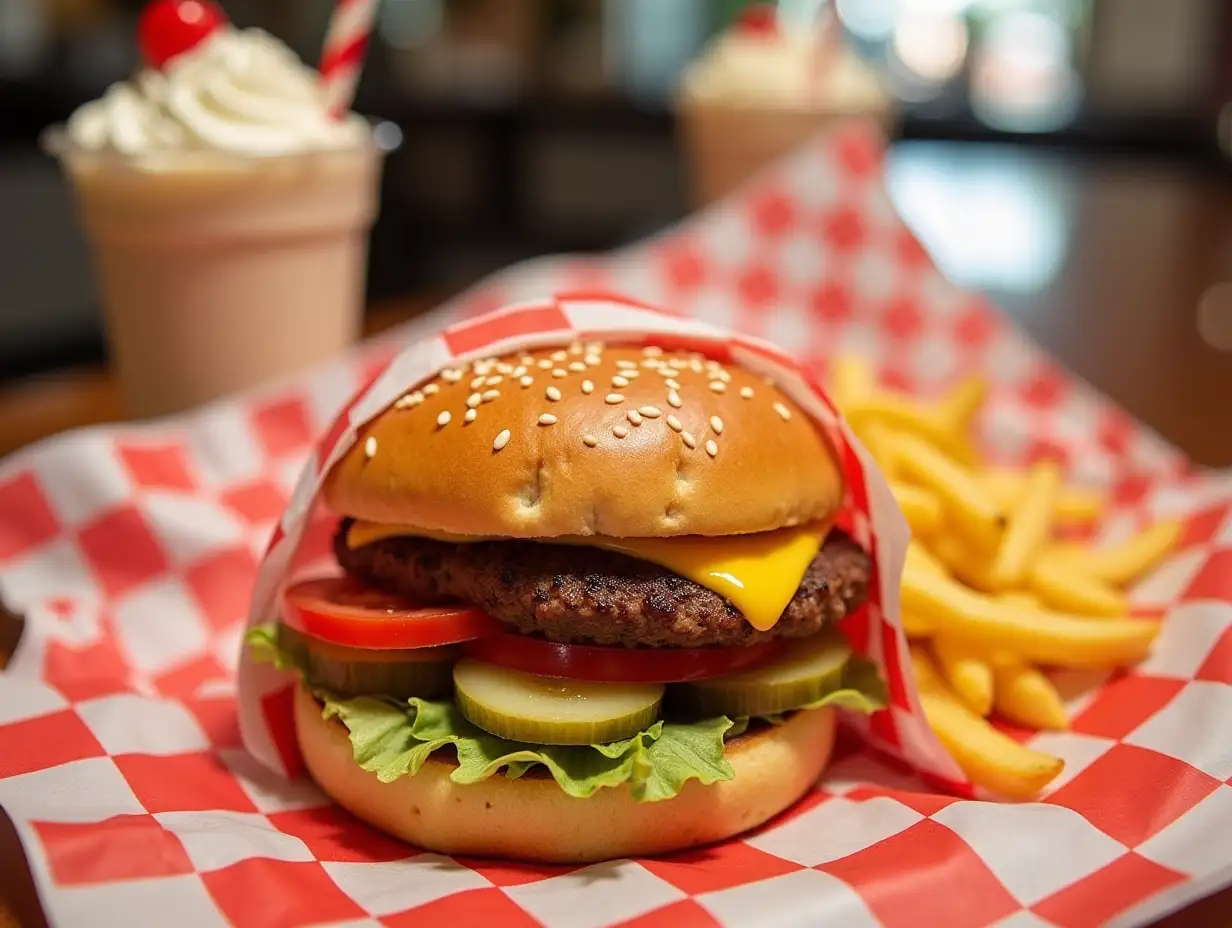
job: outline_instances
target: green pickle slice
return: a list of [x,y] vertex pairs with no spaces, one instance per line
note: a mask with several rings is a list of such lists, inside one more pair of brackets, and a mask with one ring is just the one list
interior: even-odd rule
[[490,733],[511,740],[550,745],[577,745],[600,744],[631,737],[649,726],[657,719],[665,688],[662,684],[628,684],[602,683],[546,677],[505,668],[472,659],[463,659],[455,665],[453,672],[457,703],[463,715],[472,723]]
[[784,655],[764,665],[734,674],[679,685],[673,688],[672,704],[692,716],[707,717],[718,715],[739,716],[771,715],[804,706],[841,687],[844,668],[852,653],[845,639],[838,632],[824,632],[796,644]]
[[452,687],[452,668],[462,652],[459,647],[450,645],[413,649],[365,649],[343,646],[309,637],[286,626],[279,626],[279,644],[295,655],[307,672],[309,682],[344,698],[368,695],[407,699],[412,697],[433,698],[449,694]]

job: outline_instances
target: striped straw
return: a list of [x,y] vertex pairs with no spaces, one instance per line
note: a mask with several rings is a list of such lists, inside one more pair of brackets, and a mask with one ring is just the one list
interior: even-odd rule
[[337,0],[329,24],[319,67],[326,100],[330,113],[339,119],[350,110],[361,71],[377,5],[377,0]]

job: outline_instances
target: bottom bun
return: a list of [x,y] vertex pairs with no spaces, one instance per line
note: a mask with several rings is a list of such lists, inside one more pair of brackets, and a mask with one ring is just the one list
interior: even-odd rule
[[295,711],[298,739],[309,771],[325,792],[362,820],[422,848],[439,852],[557,863],[588,862],[665,853],[720,841],[758,826],[796,802],[822,774],[833,750],[836,719],[832,709],[798,711],[781,725],[763,728],[730,740],[725,753],[736,773],[733,779],[707,786],[693,779],[672,799],[650,803],[636,802],[627,786],[604,788],[585,800],[567,796],[548,774],[533,771],[516,780],[497,775],[476,784],[458,785],[448,778],[456,765],[445,751],[431,757],[417,774],[385,783],[355,763],[346,730],[338,720],[323,720],[320,704],[300,686]]

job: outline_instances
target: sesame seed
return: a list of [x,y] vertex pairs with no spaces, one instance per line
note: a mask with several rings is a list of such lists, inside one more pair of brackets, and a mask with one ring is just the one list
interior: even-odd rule
[[537,362],[537,366],[539,369],[546,370],[553,368],[553,362],[545,358],[546,359],[541,359]]
[[503,381],[503,376],[498,374],[498,375],[491,376],[486,379],[485,384],[489,386],[495,386],[499,384]]
[[482,401],[482,395],[477,392],[473,392],[468,397],[466,401],[466,406],[472,409],[477,407]]
[[624,396],[619,393],[613,392],[605,395],[605,403],[611,405],[615,405],[624,401]]
[[750,399],[754,397],[754,392],[752,388],[748,386],[743,386],[740,391],[740,396],[745,399]]
[[559,401],[562,397],[561,391],[555,386],[550,385],[545,389],[545,394],[548,400],[553,401]]
[[589,380],[584,380],[581,385],[582,392],[585,394],[589,394],[593,392],[594,388],[593,382]]
[[583,372],[586,370],[586,366],[583,362],[577,361],[571,361],[568,366],[568,370],[574,372]]
[[643,354],[648,357],[657,357],[662,355],[663,351],[661,347],[652,345],[643,347]]
[[470,389],[474,390],[478,388],[483,385],[485,378],[484,376],[477,376],[471,380],[469,385]]
[[511,437],[511,433],[509,429],[504,429],[498,433],[493,442],[493,451],[498,452],[504,448],[509,442]]
[[710,381],[708,385],[711,391],[717,393],[723,393],[726,389],[726,384],[721,381]]
[[631,424],[635,426],[640,426],[643,421],[642,415],[636,410],[627,410],[626,415]]
[[669,389],[674,390],[680,390],[680,383],[676,380],[672,378],[668,378],[665,382],[665,384]]
[[497,371],[501,374],[509,374],[513,371],[512,365],[506,362],[499,362],[496,366]]
[[644,416],[648,418],[658,418],[663,414],[658,407],[651,405],[640,406],[638,411]]
[[523,365],[516,368],[511,372],[511,376],[517,378],[521,377],[527,373],[527,367]]
[[676,377],[680,374],[679,370],[673,367],[664,367],[660,369],[659,373],[666,378],[671,379]]
[[784,421],[788,421],[791,417],[790,411],[786,406],[779,402],[774,403],[775,410]]
[[528,366],[534,364],[535,360],[533,356],[529,355],[524,355],[519,358],[520,364]]
[[543,426],[552,425],[558,421],[556,416],[549,413],[544,413],[539,416],[538,420],[538,424]]
[[585,344],[585,348],[586,352],[592,354],[601,354],[604,348],[604,343],[596,341]]
[[719,416],[712,416],[710,419],[710,424],[713,431],[717,434],[722,434],[724,427],[724,422]]
[[717,444],[712,440],[708,440],[704,446],[706,451],[712,458],[717,456],[718,450]]
[[485,403],[493,401],[501,395],[499,390],[493,389],[485,391],[482,395],[482,401]]
[[464,416],[464,423],[472,423],[477,417],[477,410],[474,408],[468,408]]
[[681,432],[683,428],[682,424],[678,418],[674,415],[669,414],[666,418],[666,423],[671,429],[677,432]]
[[575,340],[568,345],[568,350],[569,354],[576,355],[583,353],[583,347],[581,343]]
[[616,388],[623,388],[629,386],[630,382],[627,378],[617,375],[612,378],[611,385]]
[[421,392],[417,391],[399,398],[394,404],[395,408],[400,409],[410,408],[418,405],[423,402],[424,396]]
[[636,362],[625,359],[616,360],[616,366],[623,370],[635,369],[637,366]]
[[725,370],[720,370],[713,375],[720,381],[726,383],[730,383],[732,378],[730,374]]
[[556,378],[563,378],[567,376],[566,370],[560,368],[556,368],[552,370],[552,376]]
[[590,434],[585,434],[582,438],[583,443],[587,446],[592,448],[597,446],[598,440],[596,437]]
[[586,365],[593,366],[597,365],[602,362],[600,356],[593,354],[589,354],[584,358],[584,362]]
[[534,383],[534,378],[529,375],[524,375],[520,377],[519,382],[523,388],[528,387]]
[[694,358],[689,361],[689,366],[695,373],[703,373],[703,367],[701,362],[698,358]]
[[683,431],[681,434],[682,441],[689,449],[695,449],[697,445],[696,439],[694,437],[689,431]]
[[635,369],[628,369],[623,372],[625,377],[631,380],[635,379],[640,376],[640,371]]
[[462,371],[452,368],[446,368],[441,373],[442,379],[450,383],[455,383],[461,380],[462,376]]
[[443,428],[451,421],[452,415],[447,409],[439,414],[436,420],[438,427]]
[[494,363],[492,359],[486,359],[475,362],[474,367],[476,374],[486,376],[491,369]]
[[364,453],[366,458],[370,460],[375,456],[377,449],[377,439],[373,436],[369,436],[366,440],[364,447]]
[[549,356],[551,360],[557,362],[565,360],[569,356],[565,350],[556,350]]
[[612,431],[614,436],[622,439],[629,434],[628,428],[622,425],[618,425],[613,427]]
[[669,392],[667,399],[668,403],[673,407],[678,409],[682,407],[682,401],[678,393],[674,390]]

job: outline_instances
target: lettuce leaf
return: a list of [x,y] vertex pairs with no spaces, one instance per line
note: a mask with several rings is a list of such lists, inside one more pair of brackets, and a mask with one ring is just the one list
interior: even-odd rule
[[[297,656],[281,646],[274,626],[253,627],[245,636],[255,658],[298,673],[323,706],[323,718],[339,720],[348,731],[356,763],[385,782],[416,774],[434,752],[451,747],[458,763],[450,778],[459,783],[475,783],[502,772],[508,778],[518,778],[537,765],[544,768],[568,795],[583,799],[603,788],[627,784],[636,800],[651,802],[674,798],[691,778],[707,785],[731,779],[735,772],[724,755],[724,741],[747,731],[751,719],[720,717],[688,722],[661,720],[628,739],[606,744],[579,746],[539,745],[508,740],[489,734],[468,721],[452,700],[412,699],[405,703],[374,697],[340,698],[309,681]],[[844,672],[843,687],[802,708],[838,707],[871,713],[886,704],[885,688],[871,662],[853,659]],[[783,722],[783,715],[761,719],[771,724]]]

